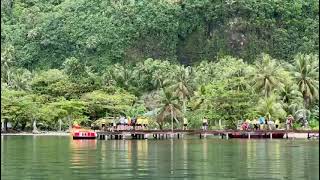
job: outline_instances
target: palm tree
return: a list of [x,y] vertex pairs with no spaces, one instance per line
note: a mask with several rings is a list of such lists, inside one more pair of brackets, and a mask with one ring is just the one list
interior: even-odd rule
[[14,71],[12,71],[12,77],[11,75],[12,83],[12,88],[14,88],[18,90],[29,90],[30,86],[30,83],[32,79],[32,75],[31,72],[25,69],[14,69]]
[[127,89],[129,89],[130,83],[133,79],[134,78],[134,74],[132,70],[119,64],[115,64],[112,68],[108,69],[104,76],[105,76],[105,81],[114,81],[119,85]]
[[299,90],[297,85],[295,84],[289,84],[287,83],[279,89],[279,96],[280,96],[283,108],[288,114],[294,114],[297,110],[302,108],[303,98],[302,94]]
[[160,125],[160,129],[162,129],[162,123],[163,123],[165,118],[169,116],[171,119],[171,129],[173,132],[173,120],[175,119],[178,124],[178,122],[177,117],[181,114],[180,107],[178,102],[178,98],[177,96],[173,96],[173,94],[166,90],[163,90],[163,94],[161,107],[157,118],[158,122]]
[[299,89],[303,96],[304,102],[304,107],[308,109],[310,105],[313,100],[318,98],[319,78],[318,72],[319,72],[318,56],[310,54],[311,55],[299,54],[295,56],[295,63],[293,67],[292,66],[293,75],[294,79],[299,87]]
[[286,112],[284,111],[282,106],[280,102],[279,104],[277,98],[275,95],[270,95],[272,96],[266,97],[264,98],[259,100],[257,108],[257,112],[262,115],[266,117],[268,118],[266,119],[271,119],[271,117],[278,118],[282,118],[286,116]]
[[161,89],[166,87],[171,84],[171,79],[169,79],[170,75],[170,72],[165,72],[161,70],[156,70],[152,75],[152,82],[155,88],[157,89]]
[[288,77],[288,73],[283,69],[281,65],[276,62],[276,60],[272,59],[269,55],[265,54],[263,54],[261,59],[255,64],[255,74],[253,79],[254,81],[254,87],[265,95],[265,97],[269,97],[270,96],[272,91],[277,88],[282,86],[285,81],[286,81],[286,77]]
[[206,84],[210,82],[214,79],[216,73],[215,70],[215,64],[211,62],[203,61],[199,64],[199,65],[195,67],[195,81],[198,85],[202,84]]
[[201,107],[205,107],[205,109],[209,109],[209,107],[211,104],[211,103],[207,96],[207,89],[205,85],[201,85],[198,89],[198,90],[194,92],[194,96],[192,98],[192,109],[195,110],[200,108]]
[[185,67],[177,67],[177,71],[175,82],[171,87],[175,93],[175,95],[179,97],[183,104],[183,112],[184,116],[186,112],[186,102],[188,98],[190,98],[192,92],[193,86],[193,80],[191,67],[183,68]]

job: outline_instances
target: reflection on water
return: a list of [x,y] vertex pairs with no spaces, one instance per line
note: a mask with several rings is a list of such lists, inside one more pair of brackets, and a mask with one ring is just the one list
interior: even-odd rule
[[58,179],[141,179],[220,179],[319,179],[319,141],[299,140],[234,140],[210,139],[150,140],[73,140],[69,137],[21,136],[1,136],[1,179],[11,180],[20,179]]

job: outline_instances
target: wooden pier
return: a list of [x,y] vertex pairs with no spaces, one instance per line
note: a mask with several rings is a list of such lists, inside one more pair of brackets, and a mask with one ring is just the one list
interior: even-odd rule
[[[289,135],[296,134],[306,135],[305,138],[309,139],[316,135],[319,137],[319,130],[263,130],[251,131],[229,130],[206,130],[208,131],[200,130],[154,130],[120,130],[118,131],[97,131],[97,138],[101,140],[116,139],[114,140],[129,139],[168,139],[174,138],[178,139],[182,138],[186,135],[191,135],[198,136],[200,139],[205,138],[208,136],[218,136],[223,139],[229,139],[232,135],[236,134],[240,134],[245,137],[249,139],[255,136],[267,137],[271,139],[275,138],[277,134],[284,134],[284,138],[289,138]],[[295,138],[293,135],[291,138]]]

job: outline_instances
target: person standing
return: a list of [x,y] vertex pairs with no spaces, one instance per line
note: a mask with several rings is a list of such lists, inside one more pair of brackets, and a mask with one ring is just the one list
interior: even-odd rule
[[271,118],[268,122],[269,131],[270,130],[274,130],[275,128],[275,124],[272,120]]
[[203,120],[203,130],[207,130],[208,126],[208,121],[206,117],[204,117]]
[[133,130],[135,130],[136,122],[137,120],[135,116],[131,119],[131,125],[133,126]]
[[124,119],[124,130],[128,130],[128,118],[126,116]]
[[254,125],[253,129],[255,130],[258,130],[259,128],[257,119],[255,118],[253,121],[253,127]]
[[114,120],[113,118],[113,127],[112,131],[116,130],[117,128],[117,122],[118,118],[117,116]]
[[292,124],[294,119],[292,115],[289,115],[286,121],[286,129],[288,130],[292,128]]
[[120,125],[120,130],[123,130],[125,118],[122,116],[121,116],[119,121]]
[[[260,128],[259,128],[260,130],[262,126],[263,127],[265,123],[265,118],[261,116],[260,115],[259,120]],[[262,127],[262,129],[263,129],[263,128]]]
[[188,123],[187,118],[183,118],[183,130],[187,130]]

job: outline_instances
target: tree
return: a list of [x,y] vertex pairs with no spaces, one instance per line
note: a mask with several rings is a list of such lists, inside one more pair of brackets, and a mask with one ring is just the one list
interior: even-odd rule
[[299,90],[297,85],[293,83],[288,82],[278,90],[279,97],[280,97],[283,109],[288,113],[286,114],[294,114],[298,109],[302,108],[303,101],[303,97],[301,92]]
[[62,97],[59,101],[53,102],[50,104],[56,108],[58,108],[64,110],[59,112],[65,112],[65,117],[67,117],[69,125],[69,129],[71,129],[73,124],[73,122],[72,118],[76,118],[77,116],[81,116],[85,110],[86,103],[82,101],[78,100],[69,100],[71,101],[66,100],[63,98]]
[[318,76],[319,70],[318,55],[308,54],[310,55],[303,54],[299,54],[295,56],[295,63],[292,69],[294,79],[298,85],[299,89],[303,96],[304,102],[304,107],[308,109],[313,100],[317,99],[318,97],[319,81],[319,74]]
[[87,67],[81,62],[76,58],[74,57],[70,57],[72,58],[67,58],[63,64],[64,70],[65,72],[70,78],[75,79],[80,79],[80,77],[88,76]]
[[261,98],[258,103],[258,105],[256,108],[259,114],[265,116],[269,120],[272,118],[276,119],[280,119],[280,120],[286,117],[286,113],[283,109],[281,103],[280,104],[277,100],[277,96],[273,95],[272,96]]
[[15,51],[14,46],[13,46],[10,44],[5,47],[3,52],[1,54],[1,71],[2,71],[1,75],[1,79],[10,86],[11,86],[12,81],[11,78],[11,70],[15,60]]
[[281,87],[286,80],[285,78],[288,77],[288,74],[283,68],[280,64],[278,64],[276,60],[271,58],[270,56],[266,54],[262,54],[262,57],[256,62],[254,67],[255,69],[255,75],[253,79],[254,81],[254,87],[266,97],[269,97],[274,89]]
[[185,115],[186,111],[186,102],[188,98],[192,95],[193,89],[193,84],[194,86],[192,72],[191,67],[184,68],[183,66],[179,66],[181,67],[177,67],[176,77],[174,81],[174,83],[171,88],[172,88],[175,93],[175,95],[179,97],[183,104],[182,106],[183,110],[183,114]]
[[180,116],[181,112],[181,108],[179,105],[177,96],[175,96],[167,90],[163,90],[162,99],[160,107],[160,109],[158,112],[157,121],[160,126],[160,129],[162,129],[165,118],[169,116],[171,119],[171,129],[173,132],[173,122],[174,118],[177,124],[178,122],[177,117]]
[[90,92],[83,95],[81,99],[82,100],[87,103],[87,111],[94,120],[104,116],[107,112],[107,114],[115,115],[126,114],[136,99],[137,98],[133,95],[124,91],[117,90],[112,92],[113,91],[106,91],[98,90],[96,91]]

